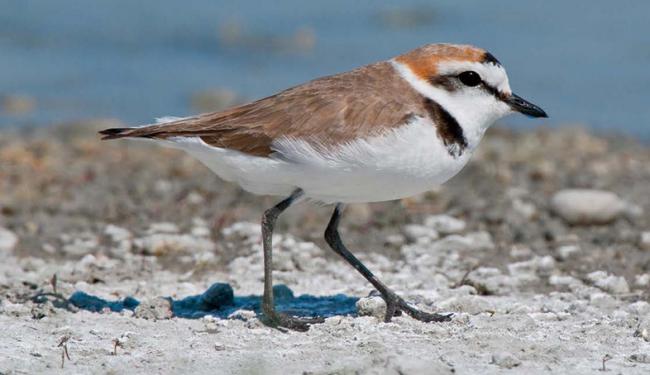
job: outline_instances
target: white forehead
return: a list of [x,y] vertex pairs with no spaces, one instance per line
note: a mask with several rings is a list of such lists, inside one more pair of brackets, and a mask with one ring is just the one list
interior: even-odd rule
[[511,94],[511,90],[505,69],[500,65],[490,62],[484,62],[452,61],[441,61],[438,65],[438,74],[443,75],[452,75],[459,74],[465,71],[474,71],[481,76],[482,80],[499,91],[506,94]]

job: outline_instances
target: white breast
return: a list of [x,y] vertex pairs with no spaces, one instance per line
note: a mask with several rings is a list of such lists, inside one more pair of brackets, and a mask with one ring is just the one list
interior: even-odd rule
[[222,178],[239,184],[246,190],[256,194],[287,196],[296,188],[302,188],[308,198],[326,203],[343,202],[371,202],[398,199],[424,192],[446,181],[459,172],[469,159],[473,150],[469,147],[458,158],[452,157],[438,136],[434,125],[427,119],[416,117],[410,122],[383,135],[352,142],[329,149],[323,146],[315,147],[304,141],[286,138],[275,142],[273,146],[276,151],[270,158],[252,156],[236,151],[209,146],[199,138],[173,138],[169,140],[176,147],[183,149],[201,161]]

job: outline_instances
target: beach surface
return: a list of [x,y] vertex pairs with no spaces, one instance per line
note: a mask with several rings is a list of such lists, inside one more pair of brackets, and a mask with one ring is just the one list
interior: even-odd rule
[[395,202],[349,206],[341,224],[343,239],[377,276],[420,309],[454,314],[449,323],[424,323],[399,315],[389,323],[382,322],[383,304],[366,281],[324,245],[322,234],[333,207],[301,203],[281,217],[274,239],[274,272],[281,308],[297,314],[328,316],[324,324],[313,325],[308,332],[285,332],[262,325],[257,311],[263,276],[259,221],[261,213],[279,198],[252,196],[221,180],[184,153],[143,142],[99,142],[95,130],[121,125],[107,119],[42,129],[0,133],[0,329],[0,374],[71,373],[316,374],[499,374],[504,373],[647,374],[650,367],[650,147],[620,136],[597,136],[579,128],[561,127],[520,132],[499,128],[491,129],[469,165],[449,183],[423,195]]

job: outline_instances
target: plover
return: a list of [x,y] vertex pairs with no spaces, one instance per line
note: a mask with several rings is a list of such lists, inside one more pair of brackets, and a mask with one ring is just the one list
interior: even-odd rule
[[100,132],[104,139],[129,138],[146,138],[184,150],[202,162],[222,179],[236,183],[251,193],[285,197],[279,203],[264,212],[261,223],[264,257],[263,319],[269,325],[301,330],[323,319],[294,317],[275,311],[272,284],[272,234],[277,217],[291,205],[303,200],[309,200],[336,205],[325,232],[325,241],[373,285],[387,303],[385,318],[387,322],[399,311],[425,322],[449,320],[449,316],[421,311],[409,304],[383,283],[345,247],[337,230],[345,203],[389,201],[419,194],[445,182],[460,171],[470,158],[489,126],[496,120],[512,112],[519,112],[532,117],[548,117],[542,109],[512,93],[504,67],[493,55],[482,49],[467,45],[429,44],[388,60],[364,66],[348,72],[316,79],[256,101],[219,112],[184,118],[166,118],[159,123],[141,127],[108,129]]

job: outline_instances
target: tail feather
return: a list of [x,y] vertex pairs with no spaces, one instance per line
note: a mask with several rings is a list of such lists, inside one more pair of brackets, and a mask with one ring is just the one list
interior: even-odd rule
[[132,129],[130,128],[109,128],[111,129],[106,129],[98,132],[100,133],[98,134],[102,135],[102,140],[107,140],[120,138],[125,137],[125,133]]
[[129,137],[148,138],[155,138],[163,134],[170,124],[181,124],[189,118],[169,117],[164,117],[156,120],[156,124],[149,124],[141,126],[124,128],[111,128],[100,131],[99,134],[103,136],[101,139],[106,140],[116,139]]

